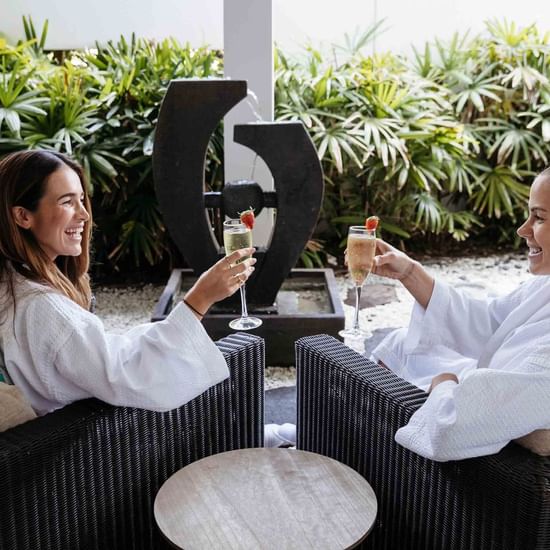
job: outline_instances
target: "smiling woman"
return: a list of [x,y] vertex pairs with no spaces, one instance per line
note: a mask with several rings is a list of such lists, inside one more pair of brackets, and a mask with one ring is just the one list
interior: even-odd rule
[[529,258],[529,269],[531,273],[539,275],[543,274],[550,275],[550,169],[545,169],[536,179],[531,187],[529,203],[529,216],[523,225],[518,228],[517,232],[520,237],[524,238],[529,249],[528,260]]
[[486,301],[475,298],[447,284],[434,280],[421,265],[383,241],[376,242],[379,254],[375,259],[374,273],[400,280],[416,301],[409,327],[391,333],[372,351],[373,359],[394,371],[397,375],[429,392],[428,400],[414,413],[407,425],[397,431],[395,438],[398,443],[426,457],[436,460],[453,460],[496,453],[513,438],[526,445],[525,435],[550,428],[550,409],[547,402],[550,391],[550,346],[548,342],[550,325],[550,169],[546,169],[535,179],[530,192],[528,218],[517,231],[527,244],[529,269],[534,276],[508,295]]
[[[79,165],[65,156],[55,152],[35,151],[12,154],[3,160],[0,171],[0,276],[7,281],[12,268],[33,281],[41,281],[60,291],[81,306],[87,309],[90,305],[91,294],[88,276],[89,260],[89,247],[91,235],[91,209],[82,170]],[[82,228],[77,242],[64,232],[76,227]]]
[[112,404],[159,410],[169,410],[180,406],[228,376],[228,370],[222,354],[205,332],[199,320],[213,303],[233,294],[253,271],[252,248],[238,250],[215,264],[202,274],[183,300],[163,322],[142,324],[122,334],[110,334],[98,318],[89,311],[91,296],[88,274],[91,221],[91,211],[82,168],[64,155],[50,151],[27,151],[10,154],[0,162],[0,374],[20,389],[37,413],[42,414],[79,399],[95,397]]
[[80,178],[73,169],[63,166],[51,174],[45,181],[45,192],[34,212],[22,206],[14,206],[14,217],[18,226],[31,231],[40,247],[53,262],[58,256],[79,256],[82,252],[82,235],[86,223],[91,219],[85,204],[86,199]]

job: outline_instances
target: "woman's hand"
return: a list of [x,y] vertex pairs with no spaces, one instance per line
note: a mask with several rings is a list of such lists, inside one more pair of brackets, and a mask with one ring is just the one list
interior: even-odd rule
[[[186,293],[185,300],[198,312],[204,315],[213,304],[235,293],[246,281],[255,269],[253,266],[257,260],[250,257],[255,252],[255,248],[244,248],[236,251],[230,255],[223,258],[202,274],[190,290]],[[236,262],[246,257],[247,259],[237,264]]]
[[423,308],[427,308],[432,295],[435,282],[433,278],[424,270],[420,263],[412,259],[404,253],[398,250],[381,239],[377,239],[376,246],[379,255],[375,256],[371,272],[377,275],[399,280]]
[[401,280],[405,279],[412,271],[417,263],[404,253],[398,250],[381,239],[377,239],[376,248],[378,254],[375,258],[373,265],[372,272],[377,275],[394,279]]
[[427,393],[429,393],[438,385],[449,380],[454,382],[458,384],[459,381],[456,375],[452,373],[440,373],[433,378],[429,388]]

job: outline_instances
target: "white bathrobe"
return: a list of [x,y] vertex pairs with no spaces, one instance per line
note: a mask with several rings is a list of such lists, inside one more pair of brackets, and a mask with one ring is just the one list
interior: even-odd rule
[[12,307],[2,313],[4,318],[0,324],[0,347],[6,368],[12,381],[23,393],[38,414],[43,414],[77,400],[94,396],[110,404],[164,411],[179,407],[215,384],[227,378],[229,372],[224,358],[193,313],[181,302],[163,322],[142,324],[121,335],[107,333],[100,319],[82,308],[63,295],[46,287],[27,281],[17,274],[17,300],[15,318]]
[[490,300],[477,299],[437,281],[427,309],[415,304],[409,327],[391,334],[372,352],[375,359],[380,359],[401,377],[426,390],[433,377],[440,372],[454,372],[459,378],[459,384],[449,381],[439,384],[430,394],[425,404],[416,411],[407,425],[397,431],[395,438],[398,443],[425,457],[440,461],[460,459],[496,453],[510,441],[538,429],[550,427],[550,276],[536,276],[506,296]]

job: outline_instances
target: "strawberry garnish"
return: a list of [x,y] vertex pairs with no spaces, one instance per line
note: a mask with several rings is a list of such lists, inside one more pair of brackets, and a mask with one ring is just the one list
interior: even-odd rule
[[240,221],[250,230],[252,230],[254,226],[255,220],[254,210],[251,206],[249,209],[244,211],[240,213]]
[[376,230],[377,227],[379,223],[379,218],[376,216],[371,216],[367,218],[365,222],[365,226],[367,230]]

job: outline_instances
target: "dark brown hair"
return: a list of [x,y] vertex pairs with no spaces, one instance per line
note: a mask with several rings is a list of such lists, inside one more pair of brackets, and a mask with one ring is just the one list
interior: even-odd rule
[[[12,153],[0,160],[0,281],[6,284],[9,298],[15,307],[13,270],[29,279],[49,286],[60,291],[75,302],[85,308],[89,309],[91,294],[88,273],[92,221],[90,203],[85,178],[81,167],[66,156],[55,151],[33,150]],[[81,245],[82,253],[78,256],[60,256],[53,262],[41,248],[31,231],[17,225],[13,213],[13,207],[20,206],[32,212],[36,211],[42,198],[46,192],[48,178],[62,167],[68,167],[76,173],[80,180],[84,196],[84,206],[91,218],[85,222]]]

